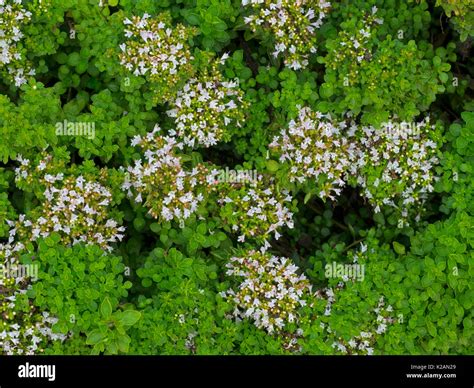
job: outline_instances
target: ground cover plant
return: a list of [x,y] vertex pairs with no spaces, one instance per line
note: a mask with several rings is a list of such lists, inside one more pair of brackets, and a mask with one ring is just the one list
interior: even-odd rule
[[44,354],[215,355],[297,354],[310,355],[474,354],[474,345],[474,5],[467,0],[0,0],[0,355]]

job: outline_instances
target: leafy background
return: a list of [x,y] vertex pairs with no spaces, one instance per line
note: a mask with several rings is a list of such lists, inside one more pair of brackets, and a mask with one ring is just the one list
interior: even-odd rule
[[[23,50],[37,73],[18,89],[3,76],[0,83],[0,237],[7,238],[7,221],[42,206],[34,191],[16,187],[13,173],[17,153],[34,160],[45,147],[69,152],[70,164],[116,169],[138,157],[129,140],[152,130],[156,123],[169,129],[166,106],[153,103],[153,89],[142,77],[131,76],[128,85],[116,55],[123,36],[123,17],[169,11],[174,22],[197,27],[198,35],[190,42],[197,59],[202,51],[231,55],[224,68],[224,76],[239,79],[248,108],[244,125],[232,133],[230,142],[192,153],[193,162],[209,161],[225,167],[254,169],[277,176],[279,165],[268,157],[268,144],[304,104],[322,112],[341,114],[351,110],[362,123],[381,124],[391,113],[409,121],[428,113],[443,123],[445,140],[437,173],[441,177],[421,219],[400,230],[390,209],[376,215],[355,188],[347,187],[335,203],[311,197],[308,201],[300,190],[294,201],[295,229],[285,230],[281,239],[272,243],[271,252],[292,258],[317,288],[329,285],[323,269],[327,262],[350,262],[351,252],[362,242],[368,246],[365,281],[351,283],[339,292],[331,316],[323,316],[324,302],[311,307],[315,319],[303,322],[305,336],[298,340],[304,354],[334,354],[333,339],[320,326],[325,323],[347,340],[371,324],[373,317],[366,312],[375,306],[380,295],[394,308],[397,320],[375,344],[377,354],[473,354],[474,196],[474,103],[473,11],[456,5],[470,2],[374,0],[332,1],[332,10],[318,34],[319,46],[307,69],[293,72],[272,56],[272,41],[250,33],[243,21],[245,11],[238,0],[102,0],[48,0],[45,12],[38,12],[24,30]],[[46,354],[289,354],[283,336],[267,334],[248,321],[237,322],[226,317],[233,308],[219,294],[229,288],[230,280],[225,275],[225,263],[239,245],[224,227],[214,204],[210,203],[182,229],[176,223],[158,223],[149,216],[146,209],[123,198],[119,185],[112,183],[118,213],[122,214],[127,236],[111,254],[104,255],[99,247],[63,247],[53,235],[31,248],[40,267],[40,275],[28,294],[28,303],[59,318],[54,331],[69,335],[64,342],[52,342],[45,347]],[[338,43],[338,31],[356,32],[358,14],[376,5],[385,22],[369,42],[385,64],[368,68],[359,81],[348,89],[341,82],[350,62],[330,69],[330,52]],[[95,138],[55,136],[55,123],[64,120],[94,122],[97,129]],[[392,71],[397,59],[396,77],[377,79],[382,70]],[[381,86],[371,91],[368,86],[373,79]],[[36,1],[26,1],[27,6],[36,7]]]

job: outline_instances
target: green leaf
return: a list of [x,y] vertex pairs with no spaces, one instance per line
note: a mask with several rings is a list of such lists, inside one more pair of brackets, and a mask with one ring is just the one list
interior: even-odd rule
[[107,347],[107,351],[111,354],[113,355],[118,354],[118,346],[117,341],[113,341],[109,343],[108,343]]
[[129,349],[129,345],[131,341],[130,337],[126,335],[118,335],[117,338],[117,343],[119,351],[123,353],[127,353]]
[[160,224],[155,222],[150,225],[150,229],[155,233],[158,234],[161,230],[161,226]]
[[75,52],[74,52],[70,54],[69,55],[67,63],[69,64],[69,65],[74,67],[78,65],[80,61],[80,57],[79,53]]
[[396,253],[400,255],[404,255],[406,253],[405,246],[395,241],[393,243],[393,247]]
[[144,227],[146,223],[144,219],[140,217],[137,218],[136,217],[133,223],[134,226],[137,231],[141,231]]
[[207,233],[207,227],[206,223],[202,223],[200,224],[199,224],[197,228],[197,232],[202,235],[206,235]]
[[127,326],[131,326],[133,325],[140,320],[141,317],[141,313],[137,311],[133,310],[127,310],[122,313],[120,318],[119,320],[122,325]]
[[107,337],[108,336],[104,334],[100,331],[96,329],[96,330],[91,331],[88,335],[86,342],[87,345],[95,345],[99,343],[104,341]]
[[266,163],[267,169],[271,172],[275,172],[279,170],[280,165],[277,161],[273,160],[268,160]]
[[449,78],[447,73],[440,73],[439,76],[440,80],[444,83],[448,81],[448,77]]
[[191,12],[186,12],[185,16],[184,16],[186,21],[191,25],[199,25],[200,21],[200,17],[198,14]]
[[332,85],[328,83],[323,83],[325,84],[322,84],[319,90],[319,93],[322,98],[327,98],[331,97],[334,93],[333,87]]
[[107,320],[108,319],[109,319],[112,313],[112,306],[110,301],[108,297],[106,297],[103,301],[100,307],[100,311],[103,318]]
[[141,283],[142,283],[142,286],[146,288],[150,287],[153,283],[153,282],[150,278],[147,278],[143,279]]

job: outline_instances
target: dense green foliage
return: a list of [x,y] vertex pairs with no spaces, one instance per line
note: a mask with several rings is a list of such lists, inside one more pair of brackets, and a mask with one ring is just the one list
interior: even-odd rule
[[446,354],[474,354],[474,56],[474,10],[472,0],[391,0],[287,1],[263,0],[0,0],[0,354]]

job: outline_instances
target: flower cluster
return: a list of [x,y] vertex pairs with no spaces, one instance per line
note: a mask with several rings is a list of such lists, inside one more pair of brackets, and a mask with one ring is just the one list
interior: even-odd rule
[[31,355],[44,351],[43,345],[49,341],[64,340],[66,336],[53,333],[51,328],[58,320],[51,316],[46,312],[40,313],[29,303],[26,293],[31,286],[31,278],[28,274],[17,271],[14,277],[5,276],[5,268],[13,268],[19,265],[18,256],[24,252],[25,246],[20,242],[15,242],[16,228],[10,230],[8,243],[0,243],[0,264],[2,270],[0,276],[0,354],[7,355]]
[[163,13],[153,18],[145,13],[142,17],[134,16],[131,20],[127,18],[124,19],[126,43],[120,44],[120,64],[137,76],[145,76],[148,81],[158,84],[164,101],[168,101],[173,95],[176,87],[193,72],[191,62],[192,56],[186,41],[196,33],[194,28],[184,26],[180,24],[173,28],[171,17],[168,13]]
[[[22,214],[16,226],[20,235],[32,241],[49,236],[53,231],[61,236],[62,243],[66,245],[79,243],[96,244],[109,251],[113,250],[110,244],[122,240],[125,228],[118,225],[117,221],[108,217],[108,209],[111,205],[112,195],[108,188],[97,182],[88,180],[81,175],[77,176],[66,176],[62,173],[51,174],[49,170],[53,157],[49,155],[45,155],[36,168],[32,168],[30,160],[17,156],[21,164],[16,170],[16,179],[27,183],[34,180],[45,187],[43,194],[44,200],[40,210],[33,211],[29,220]],[[101,178],[105,179],[106,170],[101,170]]]
[[285,163],[288,167],[287,175],[291,182],[303,183],[308,179],[312,179],[317,183],[319,195],[323,199],[327,197],[334,199],[333,194],[339,195],[345,183],[342,178],[350,162],[349,154],[355,152],[354,144],[349,142],[344,134],[344,130],[347,125],[345,121],[337,123],[329,115],[325,115],[319,112],[314,112],[309,108],[301,108],[297,120],[292,120],[289,124],[288,129],[283,129],[280,136],[276,136],[269,146],[279,153],[280,162]]
[[290,182],[304,183],[309,179],[316,183],[320,198],[328,197],[334,200],[346,182],[362,188],[362,194],[374,207],[376,212],[380,212],[382,206],[390,206],[398,209],[402,221],[408,217],[411,209],[420,210],[428,194],[433,191],[433,184],[435,180],[434,167],[439,161],[436,155],[442,140],[436,125],[430,125],[429,118],[413,123],[393,121],[384,122],[380,128],[369,126],[359,126],[354,123],[349,124],[345,121],[335,122],[329,115],[313,112],[308,108],[301,108],[298,121],[292,120],[287,129],[282,130],[280,136],[275,136],[269,147],[278,152],[280,162],[285,164],[284,174],[289,178]]
[[263,30],[270,33],[275,42],[275,50],[273,54],[276,57],[283,53],[285,64],[288,68],[296,70],[307,67],[309,55],[316,53],[316,46],[317,42],[315,31],[321,27],[323,20],[328,12],[331,5],[327,0],[242,0],[243,6],[249,6],[253,9],[253,14],[245,18],[245,23],[250,25],[253,32]]
[[244,183],[220,183],[219,188],[220,192],[224,193],[218,202],[222,205],[221,212],[221,218],[231,225],[233,231],[240,234],[238,238],[238,242],[244,242],[246,238],[252,239],[265,244],[264,249],[268,248],[268,238],[273,235],[277,239],[281,236],[277,229],[284,226],[293,228],[293,214],[286,205],[286,203],[291,203],[292,199],[287,190],[278,191],[272,181],[265,180],[263,176],[259,175],[257,180]]
[[355,184],[361,186],[364,197],[375,207],[375,212],[379,212],[383,205],[398,208],[403,220],[408,216],[410,209],[420,210],[428,194],[433,191],[434,173],[434,167],[439,161],[436,155],[441,141],[436,125],[431,125],[428,118],[418,123],[398,123],[392,122],[384,123],[380,129],[369,126],[364,126],[358,129],[355,133],[358,145],[358,150],[352,157],[351,165],[348,171],[349,179]]
[[297,267],[287,258],[273,256],[267,253],[251,250],[242,257],[233,257],[227,265],[227,275],[243,279],[238,288],[237,292],[231,289],[221,294],[230,300],[236,306],[233,313],[234,317],[238,319],[251,318],[257,327],[265,329],[268,333],[281,332],[288,323],[297,322],[299,317],[298,309],[306,305],[311,291],[311,285],[304,275],[297,275]]
[[371,327],[361,332],[356,336],[347,341],[340,338],[332,344],[332,347],[343,354],[356,355],[372,355],[374,351],[373,346],[378,338],[376,337],[385,333],[387,329],[388,325],[395,323],[396,321],[391,315],[393,309],[391,305],[386,306],[383,295],[379,300],[377,307],[372,311],[378,316]]
[[160,127],[156,125],[154,130],[143,137],[137,135],[132,142],[132,146],[139,145],[144,152],[145,160],[136,160],[134,166],[127,167],[128,175],[123,184],[122,188],[127,191],[129,197],[134,199],[138,203],[144,203],[145,207],[149,208],[149,213],[155,218],[166,221],[174,220],[183,222],[198,210],[198,206],[204,201],[204,195],[214,183],[218,172],[212,173],[203,165],[199,164],[190,171],[185,170],[181,157],[175,153],[184,146],[173,137],[159,135]]
[[172,108],[166,114],[175,119],[177,135],[187,145],[193,147],[197,145],[207,147],[215,145],[218,141],[230,139],[227,129],[230,125],[239,127],[244,118],[243,109],[245,105],[242,100],[243,92],[239,88],[238,78],[234,81],[225,81],[217,66],[225,61],[226,55],[221,60],[213,63],[209,70],[204,71],[196,78],[191,78],[177,94],[176,98],[171,103]]
[[30,21],[32,13],[22,8],[22,0],[0,0],[0,70],[7,70],[6,77],[14,81],[16,87],[18,87],[27,82],[26,76],[35,74],[34,68],[33,70],[30,64],[26,63],[22,55],[19,43],[24,36],[20,29],[21,25]]
[[339,34],[339,48],[330,51],[326,61],[327,66],[333,70],[337,70],[343,63],[348,63],[349,67],[347,77],[347,81],[350,86],[359,78],[358,69],[361,64],[368,62],[372,59],[372,45],[369,43],[373,33],[373,28],[379,25],[383,24],[383,20],[376,17],[377,7],[373,6],[372,13],[364,15],[364,19],[360,21],[356,32],[343,30]]

